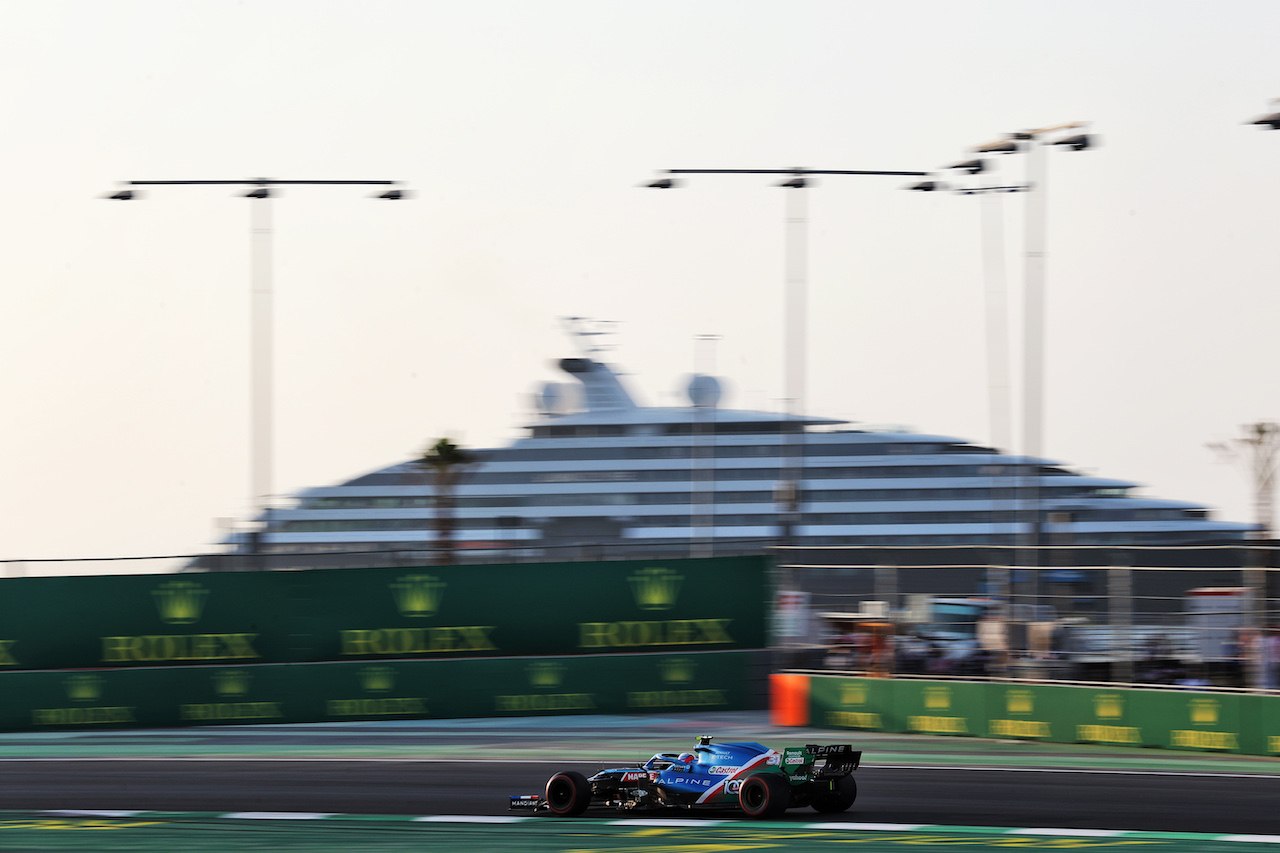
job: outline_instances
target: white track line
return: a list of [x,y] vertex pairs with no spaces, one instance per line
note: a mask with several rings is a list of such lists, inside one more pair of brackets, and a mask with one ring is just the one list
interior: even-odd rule
[[1008,830],[1006,834],[1015,835],[1077,836],[1098,837],[1113,837],[1126,834],[1126,831],[1118,830],[1074,829],[1066,828],[1017,828]]
[[46,811],[41,813],[60,816],[73,817],[100,817],[121,818],[134,817],[145,813],[141,811],[131,810],[69,810],[62,810]]

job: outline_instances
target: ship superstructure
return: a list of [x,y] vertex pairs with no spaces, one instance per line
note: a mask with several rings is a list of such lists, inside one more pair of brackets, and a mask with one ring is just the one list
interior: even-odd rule
[[[589,548],[597,555],[705,554],[755,550],[785,540],[792,545],[1010,545],[1024,543],[1032,530],[1040,544],[1136,546],[1240,542],[1252,526],[1214,520],[1202,505],[1134,496],[1135,483],[1074,473],[1052,461],[1011,456],[954,437],[858,428],[843,421],[718,407],[718,385],[708,377],[694,378],[689,406],[653,407],[637,405],[618,374],[591,349],[558,364],[580,387],[582,404],[566,407],[553,386],[541,394],[542,413],[521,438],[507,447],[474,451],[476,459],[454,494],[455,546],[461,550],[553,557],[563,548]],[[273,510],[261,533],[261,548],[276,553],[415,550],[433,547],[433,492],[428,476],[412,461],[404,461],[337,485],[308,489],[297,496],[295,506]]]

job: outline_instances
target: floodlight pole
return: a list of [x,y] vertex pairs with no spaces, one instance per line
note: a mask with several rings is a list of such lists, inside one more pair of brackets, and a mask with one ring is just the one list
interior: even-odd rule
[[[1024,192],[1030,188],[1027,184],[974,186],[970,185],[953,186],[941,181],[929,180],[905,188],[913,191],[942,192],[982,196],[981,227],[984,276],[987,349],[989,430],[991,446],[997,451],[1010,452],[1012,426],[1011,422],[1007,314],[1003,250],[1003,219],[998,197],[1004,194]],[[998,604],[997,615],[1006,626],[1012,615],[1011,599],[1012,587],[1008,560],[1001,556],[994,558],[987,570],[986,581],[988,594],[994,596]],[[1012,490],[1016,482],[1012,477],[1006,479],[1003,465],[989,466],[991,505],[990,535],[992,544],[999,544],[1002,507],[1001,491],[1007,487]],[[972,160],[946,167],[973,176],[986,170],[983,160]],[[1003,674],[1007,674],[1007,659],[1002,658],[996,666]],[[1016,498],[1011,498],[1009,508],[1016,512],[1018,504]]]
[[785,258],[784,265],[784,377],[787,427],[784,431],[785,453],[785,469],[775,497],[780,507],[782,545],[792,544],[801,517],[803,468],[803,454],[807,341],[808,211],[806,190],[811,184],[811,176],[877,176],[922,177],[928,173],[913,171],[848,170],[826,170],[796,167],[785,169],[668,169],[661,173],[668,176],[646,184],[648,188],[669,189],[678,186],[677,175],[776,175],[790,177],[776,186],[800,191],[788,197],[784,223]]
[[[1085,125],[1079,121],[1008,134],[996,142],[975,146],[972,151],[980,155],[1026,152],[1024,248],[1023,409],[1021,487],[1018,491],[1018,501],[1025,507],[1022,555],[1017,562],[1029,575],[1030,599],[1033,606],[1039,602],[1039,573],[1042,523],[1039,462],[1043,441],[1045,362],[1045,274],[1047,237],[1046,170],[1043,148],[1047,145],[1061,145],[1078,152],[1096,144],[1094,138],[1080,131]],[[1068,131],[1077,131],[1073,136],[1060,136]]]
[[[1271,658],[1270,639],[1272,633],[1280,630],[1272,621],[1274,617],[1270,609],[1268,576],[1272,570],[1269,565],[1274,551],[1269,545],[1273,540],[1273,495],[1277,474],[1277,438],[1280,428],[1274,423],[1258,423],[1253,426],[1254,435],[1244,443],[1251,444],[1254,452],[1253,470],[1258,544],[1249,550],[1248,566],[1245,571],[1246,585],[1253,591],[1248,623],[1254,630],[1254,643],[1248,662],[1249,675],[1248,686],[1256,688],[1277,689],[1280,685],[1271,680],[1280,663]],[[1267,130],[1280,130],[1280,112],[1273,112],[1248,122]],[[1280,99],[1272,99],[1272,110],[1280,105]]]
[[[275,187],[294,185],[352,185],[396,187],[400,182],[385,180],[287,180],[259,178],[235,180],[171,180],[123,182],[127,187],[193,185],[227,185],[253,187],[242,196],[252,200],[250,226],[250,506],[258,521],[241,549],[255,556],[262,553],[264,526],[269,523],[273,490],[274,407],[273,226],[270,203]],[[391,188],[376,197],[381,199],[398,200],[406,198],[404,190]],[[138,197],[133,189],[124,189],[107,197],[114,200],[134,200]],[[266,568],[261,562],[254,568]]]

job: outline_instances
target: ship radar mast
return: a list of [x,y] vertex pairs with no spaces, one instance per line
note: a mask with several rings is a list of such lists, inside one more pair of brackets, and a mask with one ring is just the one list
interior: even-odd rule
[[602,320],[593,320],[581,317],[565,317],[560,319],[563,327],[578,350],[581,357],[594,360],[598,357],[617,348],[611,339],[616,333],[618,321]]
[[559,363],[560,368],[580,381],[585,391],[587,412],[592,413],[614,413],[633,410],[638,408],[613,370],[596,357],[613,348],[607,339],[614,333],[615,321],[594,321],[578,317],[569,317],[562,320],[562,324],[579,350],[580,357],[563,359]]

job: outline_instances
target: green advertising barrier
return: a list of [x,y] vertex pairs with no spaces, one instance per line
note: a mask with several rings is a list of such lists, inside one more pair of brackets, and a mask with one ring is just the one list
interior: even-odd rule
[[482,717],[588,713],[615,714],[749,709],[763,705],[764,655],[759,652],[658,653],[537,658],[468,659],[228,666],[125,668],[90,671],[17,671],[0,673],[0,728],[9,731],[114,727],[345,721],[350,720]]
[[290,572],[0,579],[0,670],[211,665],[483,656],[592,654],[649,651],[697,651],[759,648],[765,645],[766,557],[683,560],[321,570]]
[[1280,696],[1130,688],[1105,688],[998,683],[880,679],[813,675],[809,687],[809,720],[815,725],[891,732],[981,736],[1005,739],[1025,739],[1067,743],[1091,743],[1266,755],[1280,754]]
[[1257,720],[1257,741],[1250,741],[1250,746],[1256,746],[1258,754],[1275,755],[1280,755],[1280,702],[1256,701],[1259,697],[1249,697],[1255,700],[1246,704],[1253,707],[1250,717]]
[[984,691],[985,711],[985,724],[983,732],[987,737],[1070,742],[1073,737],[1075,719],[1080,698],[1075,688],[1051,686],[1003,685]]
[[811,722],[815,725],[892,732],[902,731],[902,724],[895,712],[893,692],[899,682],[889,679],[876,679],[813,677],[810,682]]
[[897,730],[912,733],[981,736],[986,730],[985,695],[984,685],[964,682],[913,682],[901,681],[893,689],[894,707],[890,716],[898,726]]
[[1142,722],[1144,742],[1148,745],[1180,749],[1231,752],[1242,752],[1241,735],[1242,731],[1241,702],[1244,696],[1228,694],[1194,694],[1154,691],[1133,691],[1134,718]]

